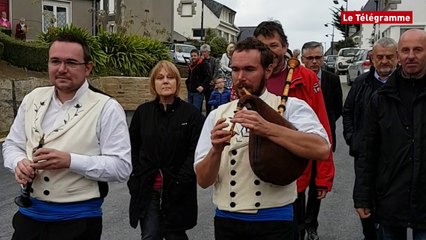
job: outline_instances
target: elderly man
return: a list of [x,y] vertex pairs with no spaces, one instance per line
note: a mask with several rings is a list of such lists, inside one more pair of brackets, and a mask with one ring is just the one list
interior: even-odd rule
[[[212,111],[205,121],[195,154],[195,167],[198,184],[204,188],[214,185],[214,195],[213,200],[217,207],[215,219],[215,240],[237,239],[254,240],[277,240],[293,238],[293,203],[297,197],[296,190],[296,180],[283,186],[263,181],[252,170],[249,163],[249,150],[248,143],[250,134],[254,134],[264,137],[281,146],[298,156],[309,159],[327,159],[330,150],[327,134],[314,112],[305,102],[289,96],[284,117],[299,130],[293,130],[273,123],[266,120],[255,111],[246,109],[233,113],[237,107],[238,99],[223,105]],[[264,44],[253,38],[249,38],[238,43],[232,56],[232,74],[235,88],[240,96],[244,94],[243,87],[276,110],[279,105],[281,97],[275,96],[266,90],[266,80],[272,72],[272,54]],[[231,138],[230,127],[234,123],[236,135]]]
[[30,204],[21,206],[13,219],[14,233],[12,239],[16,240],[35,239],[100,239],[102,231],[102,211],[101,207],[108,190],[106,182],[113,181],[125,182],[132,171],[129,134],[123,109],[116,100],[92,90],[86,79],[89,75],[93,66],[87,42],[74,34],[60,34],[52,42],[49,49],[48,70],[50,80],[53,86],[38,88],[25,96],[10,131],[3,146],[4,166],[13,172],[18,183],[24,185],[32,184]]
[[378,225],[378,233],[379,239],[407,239],[407,228],[413,228],[413,239],[420,240],[426,240],[426,146],[425,142],[426,130],[426,120],[424,116],[426,105],[426,32],[423,30],[411,29],[402,34],[398,43],[398,55],[401,66],[392,74],[384,85],[373,94],[367,107],[366,118],[365,147],[359,149],[359,158],[356,163],[357,173],[353,197],[356,210],[361,218],[367,218],[373,213],[374,219]]
[[206,114],[207,116],[210,112],[212,108],[208,102],[210,98],[211,94],[214,89],[214,81],[216,78],[218,74],[219,70],[219,65],[218,60],[210,55],[211,51],[211,47],[207,44],[203,44],[200,48],[201,58],[202,56],[203,61],[209,65],[209,69],[210,77],[211,80],[207,88],[205,89],[204,94],[205,104],[206,110]]
[[[369,100],[374,91],[383,86],[396,68],[398,59],[397,54],[397,44],[392,38],[380,38],[373,46],[371,59],[373,66],[368,73],[365,73],[356,78],[350,90],[346,99],[343,111],[343,127],[344,137],[350,149],[349,154],[354,157],[355,166],[358,166],[359,153],[363,149],[359,147],[362,145],[365,128],[365,111],[367,108]],[[361,218],[363,233],[366,240],[373,240],[377,239],[373,218],[371,217]],[[355,174],[358,175],[362,169],[355,167]]]

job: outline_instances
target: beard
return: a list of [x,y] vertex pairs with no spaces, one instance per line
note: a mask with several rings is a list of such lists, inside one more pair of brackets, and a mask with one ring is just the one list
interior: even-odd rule
[[386,66],[385,67],[381,67],[378,69],[376,69],[380,76],[388,76],[393,72],[393,68]]
[[250,93],[256,96],[260,96],[264,91],[264,90],[266,83],[266,77],[264,76],[263,75],[262,79],[256,89],[254,89],[254,86],[250,86],[245,84],[239,84],[238,86],[234,86],[234,89],[239,99],[245,95],[245,93],[243,93],[242,88],[246,88]]

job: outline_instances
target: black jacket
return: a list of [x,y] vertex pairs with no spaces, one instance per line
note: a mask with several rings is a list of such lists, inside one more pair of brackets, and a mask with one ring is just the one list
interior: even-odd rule
[[332,137],[332,149],[334,153],[336,146],[336,132],[335,134],[336,126],[336,122],[342,114],[342,107],[343,103],[342,96],[342,90],[339,76],[324,70],[321,70],[321,89],[323,93],[324,100],[329,121]]
[[342,116],[343,120],[343,134],[346,142],[349,147],[349,154],[354,157],[358,157],[360,149],[360,144],[363,142],[362,139],[365,129],[365,112],[370,99],[373,92],[383,85],[383,84],[376,80],[374,74],[376,70],[372,67],[369,72],[363,74],[357,77],[354,82],[347,96],[344,104]]
[[130,225],[136,229],[138,220],[143,217],[151,195],[156,174],[161,170],[163,177],[162,202],[161,207],[166,230],[176,230],[189,229],[195,226],[197,221],[197,191],[196,178],[193,167],[195,150],[202,127],[204,118],[198,109],[179,98],[175,98],[174,104],[167,106],[167,110],[156,100],[140,105],[134,113],[129,130],[130,134],[133,170],[128,183],[131,198],[130,203]]
[[398,68],[385,85],[372,95],[367,111],[367,127],[365,135],[366,144],[365,155],[362,150],[358,161],[363,170],[357,178],[359,184],[355,184],[354,195],[355,207],[373,207],[370,202],[374,202],[376,221],[384,225],[426,229],[426,103],[426,75],[421,80],[405,79],[401,76],[401,72]]
[[201,85],[205,90],[209,88],[210,88],[210,83],[212,79],[212,75],[210,72],[210,67],[209,63],[208,63],[202,59],[201,59],[195,64],[193,64],[189,65],[189,76],[186,81],[186,86],[188,91],[191,92],[198,92],[197,89]]

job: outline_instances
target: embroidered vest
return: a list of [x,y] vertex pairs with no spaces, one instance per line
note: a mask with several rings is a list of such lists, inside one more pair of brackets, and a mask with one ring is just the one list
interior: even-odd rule
[[[92,156],[100,155],[99,139],[96,133],[96,128],[102,109],[109,97],[92,91],[88,89],[74,106],[69,109],[62,124],[49,133],[44,133],[41,127],[41,124],[54,93],[54,87],[44,87],[36,89],[29,94],[27,100],[25,116],[25,131],[27,139],[26,150],[28,159],[32,159],[32,152],[44,134],[44,147],[56,149],[71,153]],[[93,180],[88,179],[67,169],[60,169],[58,170],[39,170],[38,175],[33,182],[33,191],[32,196],[40,200],[61,203],[82,201],[94,198],[100,197],[98,182]]]
[[[255,213],[258,209],[262,209],[283,206],[294,202],[297,196],[296,185],[295,181],[288,185],[284,186],[280,186],[265,182],[259,179],[253,172],[250,165],[248,152],[249,130],[237,123],[235,127],[236,134],[231,140],[230,145],[225,147],[222,153],[218,178],[214,186],[213,201],[220,210],[238,212]],[[220,118],[224,117],[229,125],[228,131],[231,125],[230,120],[233,116],[239,100],[235,100],[230,103],[220,106],[216,111],[216,121]],[[280,97],[267,93],[265,102],[276,110],[280,102]]]

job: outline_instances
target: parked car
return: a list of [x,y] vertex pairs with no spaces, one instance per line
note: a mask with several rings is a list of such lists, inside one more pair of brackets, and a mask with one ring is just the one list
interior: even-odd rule
[[335,64],[337,56],[338,55],[328,55],[324,57],[324,68],[326,71],[335,72]]
[[347,79],[347,85],[351,85],[355,79],[355,78],[364,73],[369,71],[372,63],[370,62],[371,50],[365,49],[360,49],[357,53],[352,59],[347,61],[350,64],[348,68]]
[[170,44],[169,49],[169,54],[172,59],[173,62],[177,64],[189,64],[190,62],[191,57],[190,56],[190,52],[194,49],[196,49],[196,47],[192,45],[187,44],[173,43],[175,44]]
[[340,49],[337,55],[335,67],[335,72],[337,75],[347,73],[347,68],[348,70],[349,63],[347,63],[348,60],[353,58],[359,50],[361,48],[356,48],[352,47],[350,48],[344,48]]

